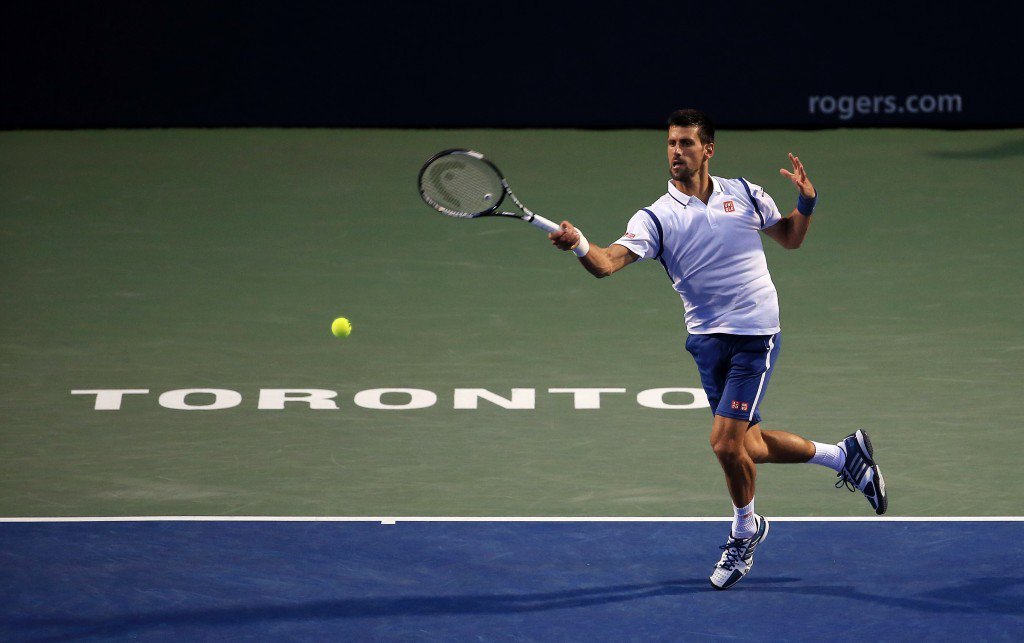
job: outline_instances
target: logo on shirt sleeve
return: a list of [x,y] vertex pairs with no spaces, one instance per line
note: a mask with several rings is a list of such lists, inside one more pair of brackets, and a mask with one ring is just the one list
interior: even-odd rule
[[634,239],[636,236],[636,234],[627,232],[623,236],[628,239]]
[[724,210],[726,213],[730,213],[735,212],[735,208],[733,200],[728,200],[723,203]]

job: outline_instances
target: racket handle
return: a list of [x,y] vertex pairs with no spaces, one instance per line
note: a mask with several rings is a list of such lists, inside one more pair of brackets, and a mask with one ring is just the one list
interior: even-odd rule
[[532,218],[528,221],[533,225],[549,233],[557,231],[561,228],[559,225],[539,215],[534,214]]

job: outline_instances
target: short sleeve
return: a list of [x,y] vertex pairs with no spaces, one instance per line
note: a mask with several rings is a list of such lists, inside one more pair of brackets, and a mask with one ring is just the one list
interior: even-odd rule
[[760,229],[764,229],[775,225],[783,218],[776,204],[770,195],[767,194],[761,186],[752,183],[748,183],[749,193],[755,204],[755,208],[760,215],[763,221]]
[[661,236],[651,215],[644,210],[639,210],[628,222],[625,233],[613,243],[623,246],[638,256],[642,260],[657,257],[661,249]]

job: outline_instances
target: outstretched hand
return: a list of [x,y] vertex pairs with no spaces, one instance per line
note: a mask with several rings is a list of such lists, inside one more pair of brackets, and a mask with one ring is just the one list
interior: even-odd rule
[[781,167],[780,174],[790,179],[803,196],[809,199],[815,197],[816,193],[815,189],[807,176],[806,171],[800,159],[789,152],[788,156],[792,164],[793,170],[792,172]]

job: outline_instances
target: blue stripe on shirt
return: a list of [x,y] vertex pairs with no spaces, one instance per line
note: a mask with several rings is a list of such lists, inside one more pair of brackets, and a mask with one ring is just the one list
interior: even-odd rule
[[659,244],[659,250],[655,257],[662,265],[670,281],[674,281],[666,263],[663,257],[664,245],[664,236],[662,224],[659,219],[651,210],[645,208],[641,209],[650,216],[654,223],[658,232]]
[[664,236],[662,224],[656,215],[651,210],[644,208],[643,211],[649,214],[655,225],[657,230],[659,243],[659,249],[654,258],[660,259],[664,249]]
[[739,180],[743,185],[752,203],[754,208],[760,219],[761,223],[761,228],[764,228],[765,221],[757,201],[754,198],[751,191],[748,183],[743,177],[739,177]]

